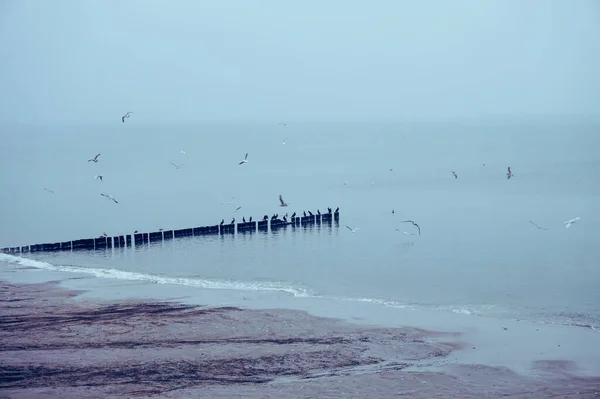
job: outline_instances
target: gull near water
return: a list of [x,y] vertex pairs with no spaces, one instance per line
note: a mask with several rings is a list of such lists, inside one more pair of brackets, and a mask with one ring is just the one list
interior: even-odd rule
[[418,228],[419,235],[421,235],[420,226],[418,224],[411,220],[406,220],[408,221],[404,221],[401,223],[411,223]]
[[176,164],[172,162],[168,162],[175,167],[177,169],[178,169],[183,166],[186,164],[184,164],[176,165]]
[[115,198],[108,194],[101,193],[101,196],[103,196],[115,202],[115,203],[119,203],[118,202]]
[[565,228],[571,228],[569,227],[577,221],[580,220],[580,217],[576,217],[572,219],[564,222],[565,226]]
[[287,207],[288,205],[283,199],[282,195],[280,193],[279,198],[281,208],[282,207]]
[[529,222],[534,225],[536,228],[544,230],[548,230],[548,229],[541,226],[540,226],[532,221]]
[[97,163],[98,161],[98,159],[101,154],[102,153],[98,153],[96,156],[91,159],[88,160],[88,162],[93,162]]
[[245,163],[248,163],[247,157],[248,159],[248,152],[247,154],[246,152],[245,157],[241,162],[240,160],[239,165],[241,165]]
[[131,116],[129,115],[133,113],[131,112],[127,112],[126,114],[122,116],[122,122],[124,123],[126,118],[128,118]]
[[353,234],[357,232],[355,231],[357,231],[361,228],[356,228],[354,229],[349,226],[346,225],[346,229],[347,227]]

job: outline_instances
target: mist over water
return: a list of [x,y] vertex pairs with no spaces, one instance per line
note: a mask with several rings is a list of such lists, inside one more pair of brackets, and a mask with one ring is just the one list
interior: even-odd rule
[[[104,233],[115,235],[218,224],[223,219],[261,218],[268,215],[340,207],[340,223],[262,233],[180,239],[139,248],[77,253],[31,254],[27,256],[70,268],[93,268],[99,277],[150,280],[208,288],[280,291],[300,297],[310,295],[352,300],[372,300],[392,306],[412,306],[499,317],[516,317],[591,324],[598,322],[600,248],[597,244],[600,164],[598,126],[591,123],[534,123],[374,124],[203,125],[184,127],[137,126],[132,118],[130,125],[116,127],[23,129],[4,145],[6,160],[18,174],[3,174],[2,247],[94,237]],[[120,201],[118,205],[98,195],[107,191]],[[412,225],[400,223],[410,218],[420,224],[422,235]],[[567,230],[563,222],[577,216],[582,218]],[[279,193],[290,203],[288,208],[279,208]],[[54,129],[59,129],[64,140],[54,140]],[[101,151],[98,164],[86,161]],[[250,163],[237,165],[248,151]],[[506,167],[511,166],[514,176],[507,180]],[[185,163],[178,171],[168,162]],[[104,181],[93,180],[97,173],[104,174]],[[43,191],[44,186],[54,190],[54,195]],[[352,234],[345,226],[361,229]],[[537,229],[531,221],[549,230]]]

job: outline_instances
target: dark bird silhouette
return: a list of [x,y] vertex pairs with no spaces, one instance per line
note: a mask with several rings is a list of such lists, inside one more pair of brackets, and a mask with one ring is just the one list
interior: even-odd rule
[[241,165],[248,162],[247,157],[248,159],[248,152],[247,154],[246,152],[245,157],[241,162],[240,160],[239,165]]
[[235,218],[233,218],[230,224],[234,224],[235,222]]
[[97,163],[98,162],[98,158],[101,154],[102,153],[98,153],[96,156],[91,159],[88,160],[88,162],[93,162]]
[[313,213],[310,211],[308,211],[309,215],[312,216],[313,216]]
[[249,220],[249,222],[252,222],[252,217],[250,217]]
[[242,220],[243,223],[246,223],[245,217],[243,217]]
[[332,213],[332,209],[330,207],[326,208],[328,209],[328,214],[331,214]]
[[292,217],[292,219],[296,216],[296,212],[294,212],[291,217]]
[[222,219],[220,223],[220,226],[223,226],[224,224],[224,219]]
[[453,172],[452,170],[452,174],[455,178],[456,179],[457,179],[457,175],[454,170]]
[[334,213],[338,213],[339,211],[339,207],[337,207],[335,211],[334,212]]
[[172,165],[177,169],[181,169],[179,168],[183,166],[186,164],[182,164],[178,165],[172,162],[168,162]]
[[319,215],[320,217],[321,214],[319,209],[317,209],[317,215]]
[[265,221],[269,219],[268,215],[264,215],[263,220]]
[[279,196],[280,206],[283,207],[287,207],[288,205],[283,199],[281,193]]
[[284,215],[283,218],[284,221],[287,222],[287,216]]
[[130,117],[130,114],[133,112],[127,112],[126,114],[122,116],[122,121],[124,124],[125,119]]
[[115,202],[115,203],[119,203],[118,202],[115,198],[108,194],[101,194],[101,196],[103,196]]
[[507,175],[507,179],[509,179],[513,176],[512,175],[511,167],[508,167]]
[[421,234],[420,230],[420,226],[418,224],[411,220],[406,220],[408,221],[404,221],[401,223],[411,223],[418,228],[419,235]]
[[532,221],[529,222],[539,229],[548,230],[548,229],[538,225]]
[[304,218],[305,217],[307,216],[305,210],[303,213]]

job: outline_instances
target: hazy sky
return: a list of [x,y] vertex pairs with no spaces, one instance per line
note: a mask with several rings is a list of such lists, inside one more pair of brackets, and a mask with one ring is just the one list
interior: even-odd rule
[[0,123],[22,122],[41,123],[65,122],[111,123],[127,111],[134,111],[136,119],[152,123],[177,121],[254,120],[274,121],[432,118],[540,114],[600,114],[600,2],[595,0],[413,1],[352,1],[348,0],[308,1],[189,0],[169,1],[140,0],[64,1],[2,0],[0,10]]

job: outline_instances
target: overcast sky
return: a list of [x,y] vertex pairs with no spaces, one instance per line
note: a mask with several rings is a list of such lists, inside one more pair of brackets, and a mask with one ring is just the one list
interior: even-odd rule
[[600,115],[600,1],[571,0],[373,1],[329,0],[325,1],[171,0],[118,0],[88,1],[4,0],[0,4],[0,123],[23,121],[34,123],[112,123],[128,110],[149,123],[212,121],[395,120],[418,118],[464,118],[500,115]]

